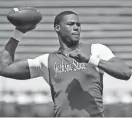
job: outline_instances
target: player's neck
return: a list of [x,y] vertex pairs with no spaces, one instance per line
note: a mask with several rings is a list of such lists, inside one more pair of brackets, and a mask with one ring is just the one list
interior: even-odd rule
[[79,43],[72,45],[67,45],[63,43],[60,43],[60,47],[62,50],[71,51],[77,49],[79,47]]
[[59,50],[60,51],[67,54],[68,53],[79,48],[80,47],[80,43],[75,44],[77,45],[68,46],[64,44],[61,44]]

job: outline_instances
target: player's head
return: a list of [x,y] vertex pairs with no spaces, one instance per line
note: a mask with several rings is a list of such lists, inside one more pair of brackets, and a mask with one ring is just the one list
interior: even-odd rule
[[54,24],[54,26],[55,30],[60,38],[60,40],[68,46],[73,45],[78,43],[80,38],[80,29],[81,31],[80,23],[78,15],[74,12],[70,11],[64,11],[60,13],[55,17]]

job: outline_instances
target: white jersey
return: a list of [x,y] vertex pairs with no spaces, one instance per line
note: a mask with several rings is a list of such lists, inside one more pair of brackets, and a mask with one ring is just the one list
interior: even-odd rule
[[[49,54],[46,54],[42,55],[34,59],[28,59],[29,68],[30,70],[30,74],[31,78],[39,77],[40,76],[44,77],[47,82],[49,82],[48,75],[49,77],[48,66],[48,60]],[[112,53],[112,52],[107,46],[100,44],[92,44],[91,47],[91,55],[98,56],[100,59],[108,61],[109,60],[114,57],[116,56]],[[100,71],[98,70],[100,69],[96,68],[99,72],[103,72],[104,71]]]

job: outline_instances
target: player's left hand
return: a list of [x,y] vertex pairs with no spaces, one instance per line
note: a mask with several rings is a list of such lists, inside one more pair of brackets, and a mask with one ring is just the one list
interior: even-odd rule
[[77,50],[78,51],[74,51],[70,53],[69,52],[69,57],[73,58],[80,63],[88,63],[89,61],[89,59],[90,57],[84,53]]

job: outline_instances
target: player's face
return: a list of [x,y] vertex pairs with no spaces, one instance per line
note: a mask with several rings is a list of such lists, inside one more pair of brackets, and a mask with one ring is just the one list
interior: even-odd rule
[[71,15],[65,15],[60,23],[60,30],[59,34],[61,37],[64,43],[68,45],[73,45],[78,43],[80,39],[80,30],[81,30],[79,18],[78,16],[74,14],[69,14]]

